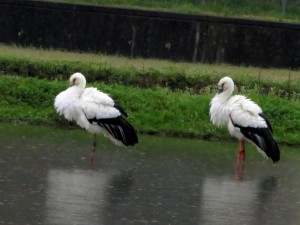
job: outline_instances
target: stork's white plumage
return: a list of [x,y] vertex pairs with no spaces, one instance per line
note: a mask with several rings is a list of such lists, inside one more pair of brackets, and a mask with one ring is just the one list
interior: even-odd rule
[[[95,88],[86,88],[86,78],[80,73],[75,73],[69,79],[71,86],[66,90],[58,94],[55,99],[54,105],[58,113],[70,121],[76,121],[77,124],[91,133],[95,135],[100,133],[109,138],[114,144],[129,146],[138,143],[138,139],[134,128],[127,122],[123,116],[127,116],[126,112],[120,106],[115,103],[111,97]],[[94,151],[96,146],[96,140],[95,139],[93,145]]]
[[218,126],[227,126],[229,133],[239,139],[240,143],[239,155],[240,159],[245,157],[244,140],[247,140],[253,143],[262,154],[271,158],[276,163],[280,158],[280,151],[275,141],[272,136],[272,127],[268,119],[263,113],[261,108],[251,100],[241,95],[232,96],[234,89],[234,81],[229,77],[223,77],[218,84],[220,92],[215,95],[210,104],[210,116],[212,123]]

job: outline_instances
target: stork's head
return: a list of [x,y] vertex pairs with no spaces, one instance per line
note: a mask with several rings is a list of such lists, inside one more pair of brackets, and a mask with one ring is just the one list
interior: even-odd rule
[[228,96],[229,96],[233,93],[234,89],[234,84],[233,80],[229,77],[225,77],[221,79],[218,84],[219,90],[219,94],[224,94]]
[[72,74],[69,80],[71,86],[76,86],[84,89],[86,85],[86,80],[85,78],[81,73],[77,72],[78,73],[74,73],[73,76]]

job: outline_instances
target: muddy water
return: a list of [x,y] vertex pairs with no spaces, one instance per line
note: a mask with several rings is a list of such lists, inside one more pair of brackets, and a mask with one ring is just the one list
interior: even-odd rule
[[235,169],[235,163],[237,151],[237,142],[207,142],[196,140],[141,136],[139,145],[131,149],[124,149],[113,145],[103,138],[99,138],[94,168],[90,169],[88,165],[88,150],[92,138],[83,130],[67,130],[39,127],[0,125],[0,224],[66,224],[80,224],[87,225],[100,224],[107,225],[148,224],[175,225],[215,224],[258,224],[298,224],[300,220],[300,149],[281,146],[282,160],[276,165],[263,157],[249,144],[243,171]]

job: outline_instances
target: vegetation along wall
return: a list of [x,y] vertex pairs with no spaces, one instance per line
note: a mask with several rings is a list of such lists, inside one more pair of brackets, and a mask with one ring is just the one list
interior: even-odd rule
[[185,61],[213,63],[224,63],[271,67],[299,68],[300,62],[300,25],[292,24],[213,17],[128,9],[54,3],[42,1],[0,0],[0,42],[19,45],[80,51],[98,52],[112,54],[118,54],[131,57],[137,57],[158,58]]

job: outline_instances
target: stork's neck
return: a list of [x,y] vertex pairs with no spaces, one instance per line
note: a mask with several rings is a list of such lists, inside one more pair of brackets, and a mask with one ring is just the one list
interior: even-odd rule
[[218,95],[219,98],[224,101],[229,101],[227,100],[231,97],[234,90],[234,86],[230,86],[230,87],[222,92]]
[[74,91],[75,94],[79,96],[81,95],[85,88],[81,86],[73,86],[69,88],[73,91]]
[[228,90],[223,92],[219,94],[218,93],[218,98],[219,100],[224,102],[228,101],[232,94],[232,92],[228,92]]
[[82,91],[85,89],[86,85],[86,81],[84,81],[86,80],[82,81],[76,86],[81,89],[82,89]]

